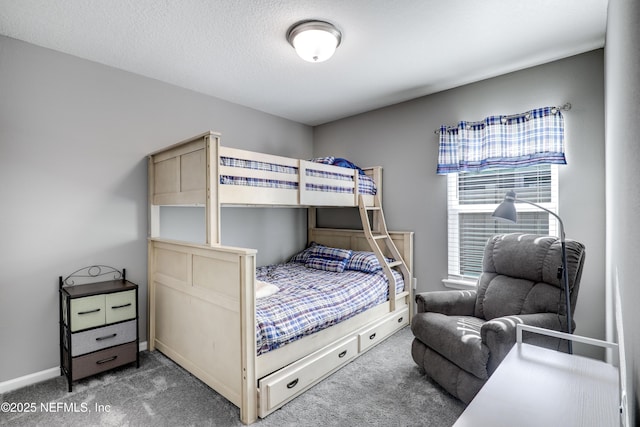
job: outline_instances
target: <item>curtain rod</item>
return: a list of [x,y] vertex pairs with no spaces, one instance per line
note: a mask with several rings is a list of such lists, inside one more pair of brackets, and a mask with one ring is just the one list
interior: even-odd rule
[[[568,102],[567,102],[561,106],[556,106],[555,108],[559,110],[565,111],[569,111],[572,107],[570,103]],[[519,117],[528,113],[521,113],[519,114],[510,115],[504,116],[504,120],[509,120],[513,118]],[[434,130],[434,134],[438,135],[440,132],[440,128]],[[478,122],[472,122],[475,123],[482,123],[482,121]]]

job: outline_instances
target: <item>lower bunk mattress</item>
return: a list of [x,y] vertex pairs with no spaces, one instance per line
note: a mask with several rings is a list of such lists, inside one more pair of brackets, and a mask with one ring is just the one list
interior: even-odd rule
[[[256,269],[257,286],[272,290],[267,295],[256,299],[256,330],[257,354],[259,355],[350,318],[388,300],[388,280],[381,269],[373,272],[346,269],[340,272],[317,269],[298,262],[291,262],[283,264],[260,267]],[[402,292],[404,288],[402,275],[394,271],[396,279],[396,293]]]

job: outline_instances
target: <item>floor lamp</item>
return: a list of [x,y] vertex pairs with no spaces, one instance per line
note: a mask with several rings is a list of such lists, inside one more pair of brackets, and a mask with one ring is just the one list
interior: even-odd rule
[[[568,277],[566,253],[565,236],[563,223],[560,217],[553,212],[535,203],[516,198],[516,193],[513,191],[508,191],[505,196],[504,200],[493,212],[492,217],[509,221],[515,223],[517,222],[517,216],[515,206],[515,202],[526,203],[534,206],[552,215],[558,220],[560,227],[560,234],[562,254],[562,265],[560,268],[560,272],[564,288],[566,310],[567,322],[567,333],[572,334],[572,319],[570,298]],[[572,347],[572,341],[568,339],[568,348],[569,354],[573,354]]]

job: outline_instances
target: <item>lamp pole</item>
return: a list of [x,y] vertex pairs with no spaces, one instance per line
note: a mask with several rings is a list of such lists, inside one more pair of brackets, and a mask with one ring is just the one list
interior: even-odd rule
[[[518,199],[515,192],[511,191],[508,191],[503,202],[496,210],[493,216],[503,218],[500,214],[496,215],[502,205],[506,203],[514,204],[516,202],[525,203],[536,207],[550,214],[556,218],[560,226],[560,234],[562,258],[562,265],[560,274],[563,282],[563,286],[565,297],[565,303],[567,323],[567,332],[572,335],[572,321],[571,306],[567,266],[566,248],[564,227],[562,219],[555,213],[535,203],[526,200]],[[569,355],[573,353],[571,340],[568,340],[568,349]],[[512,218],[504,217],[504,219],[515,220]]]

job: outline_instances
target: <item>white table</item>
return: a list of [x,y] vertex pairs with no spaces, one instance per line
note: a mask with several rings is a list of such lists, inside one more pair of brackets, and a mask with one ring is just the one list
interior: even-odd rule
[[[488,426],[497,427],[558,426],[595,427],[620,426],[620,392],[618,368],[602,361],[555,351],[521,342],[521,329],[551,335],[565,335],[519,325],[518,341],[494,373],[455,423],[454,427]],[[571,335],[567,335],[573,340],[616,349],[617,344]]]

